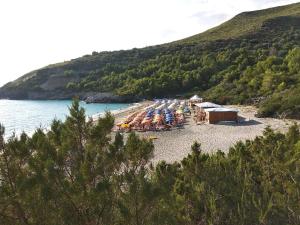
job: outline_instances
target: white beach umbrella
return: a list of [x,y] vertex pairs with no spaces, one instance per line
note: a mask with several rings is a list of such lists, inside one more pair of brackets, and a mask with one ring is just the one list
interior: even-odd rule
[[156,110],[160,110],[165,108],[167,104],[165,103],[164,103],[160,105],[156,108]]
[[177,103],[173,103],[169,105],[168,108],[169,109],[171,110],[175,108],[176,104]]

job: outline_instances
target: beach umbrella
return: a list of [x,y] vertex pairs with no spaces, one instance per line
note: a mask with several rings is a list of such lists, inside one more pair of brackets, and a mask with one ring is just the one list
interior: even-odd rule
[[175,108],[176,104],[177,103],[173,103],[167,107],[169,108],[167,109],[173,110]]
[[183,111],[185,112],[183,113],[190,113],[190,109],[187,107],[185,107]]
[[121,128],[129,128],[129,124],[121,124]]
[[167,104],[165,103],[164,103],[160,105],[156,108],[156,110],[165,108]]
[[152,109],[159,105],[161,103],[156,102],[155,103],[144,108],[143,110],[146,111],[150,109]]
[[181,109],[179,109],[175,112],[178,114],[182,114],[183,112],[183,110]]

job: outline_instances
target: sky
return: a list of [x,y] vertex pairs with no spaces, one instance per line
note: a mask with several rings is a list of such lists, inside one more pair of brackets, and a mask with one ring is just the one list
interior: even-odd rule
[[28,72],[50,64],[69,60],[86,54],[90,54],[94,51],[108,51],[124,49],[138,48],[178,40],[202,32],[223,22],[241,12],[267,8],[297,2],[292,0],[25,0],[0,0],[0,86],[21,76]]

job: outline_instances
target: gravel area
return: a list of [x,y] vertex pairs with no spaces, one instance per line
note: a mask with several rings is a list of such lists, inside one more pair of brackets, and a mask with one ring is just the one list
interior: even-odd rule
[[257,136],[262,135],[263,130],[268,126],[277,131],[285,132],[288,130],[289,126],[296,122],[300,124],[299,121],[287,120],[282,120],[270,118],[255,118],[256,109],[254,107],[246,106],[227,106],[230,107],[239,108],[240,123],[225,122],[217,124],[209,124],[205,123],[200,125],[196,124],[191,117],[187,118],[187,121],[183,128],[180,129],[174,128],[170,131],[152,132],[139,133],[140,136],[145,138],[156,137],[157,139],[153,140],[155,147],[153,163],[163,160],[170,162],[179,161],[190,153],[190,148],[194,141],[201,143],[202,152],[203,151],[211,153],[215,151],[220,150],[227,152],[230,146],[234,145],[237,141],[241,141],[249,139],[253,139]]
[[[296,122],[300,125],[300,121],[292,120],[285,120],[270,118],[256,118],[255,116],[257,109],[251,106],[239,106],[233,105],[228,107],[239,109],[239,123],[231,122],[224,122],[216,124],[211,124],[205,123],[197,125],[191,117],[187,118],[186,123],[183,128],[173,128],[169,131],[149,132],[137,132],[142,138],[151,138],[156,137],[153,141],[155,148],[154,153],[153,164],[163,160],[169,162],[180,161],[190,153],[193,142],[196,141],[200,143],[202,151],[212,153],[218,150],[222,150],[226,153],[232,145],[239,141],[243,141],[249,139],[253,139],[257,136],[262,135],[263,130],[268,126],[277,131],[286,132],[291,125]],[[130,108],[114,113],[116,119],[116,123],[124,120],[127,115],[137,110],[139,110],[151,104],[151,102],[148,101],[142,102]],[[126,140],[127,133],[125,133],[124,135]]]

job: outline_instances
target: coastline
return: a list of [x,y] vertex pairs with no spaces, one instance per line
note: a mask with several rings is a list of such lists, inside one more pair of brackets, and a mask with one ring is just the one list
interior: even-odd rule
[[[198,125],[193,121],[192,117],[188,116],[187,115],[186,122],[182,128],[177,128],[173,127],[170,131],[155,131],[136,132],[141,138],[152,139],[155,148],[152,162],[156,163],[163,160],[169,163],[176,161],[179,161],[188,155],[191,151],[191,146],[195,140],[200,143],[203,152],[210,153],[220,150],[226,153],[228,152],[229,148],[239,141],[252,140],[256,137],[262,135],[265,128],[269,126],[276,131],[286,132],[291,125],[296,122],[300,125],[300,120],[267,118],[256,118],[257,108],[250,106],[232,105],[227,107],[237,108],[239,111],[239,115],[242,120],[239,124],[231,123],[207,124],[206,123]],[[148,106],[153,104],[153,101],[142,101],[124,106],[110,111],[115,118],[115,124],[122,122],[128,115],[141,110]],[[87,116],[87,120],[91,117],[95,123],[99,117],[104,117],[105,112],[103,112]],[[30,136],[34,133],[35,129],[26,133]],[[128,135],[128,133],[123,133],[125,142]],[[51,127],[40,127],[46,131]],[[6,135],[5,138],[8,139],[11,135]],[[112,137],[114,137],[115,132],[112,132]]]
[[[133,103],[128,106],[128,107],[120,109],[110,111],[110,112],[115,118],[115,123],[118,122],[122,121],[126,116],[135,111],[141,110],[142,108],[146,107],[152,103],[152,101],[143,101],[141,102]],[[104,116],[106,112],[100,112],[102,113],[95,114],[91,116],[91,117],[94,123],[95,122],[100,118]]]

